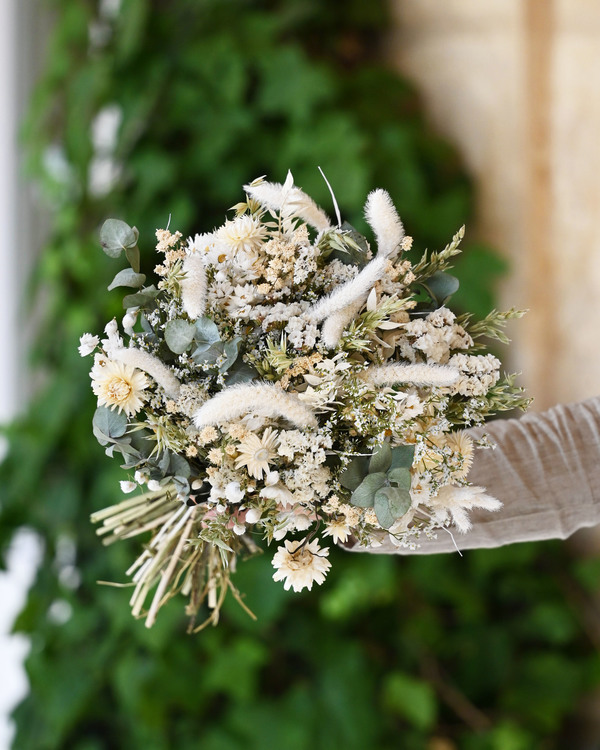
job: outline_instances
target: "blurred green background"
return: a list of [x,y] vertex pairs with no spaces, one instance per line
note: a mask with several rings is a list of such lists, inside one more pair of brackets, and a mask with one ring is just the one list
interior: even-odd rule
[[[138,226],[145,272],[153,270],[153,231],[168,224],[184,233],[210,231],[242,196],[241,185],[262,174],[281,182],[290,167],[298,184],[331,211],[330,197],[316,167],[321,166],[334,188],[344,217],[364,229],[360,212],[368,191],[379,185],[390,192],[418,249],[440,249],[462,223],[473,223],[473,190],[452,148],[428,130],[416,91],[379,61],[380,38],[390,23],[382,0],[335,2],[312,0],[125,0],[119,4],[86,0],[46,0],[56,19],[45,69],[33,99],[23,133],[30,177],[43,187],[52,222],[30,291],[45,311],[31,361],[41,385],[27,414],[8,430],[9,454],[0,468],[0,548],[4,554],[17,528],[32,526],[45,540],[43,563],[15,628],[32,638],[27,667],[32,693],[16,710],[15,750],[220,750],[307,749],[506,750],[592,748],[580,715],[600,686],[599,627],[594,596],[600,563],[570,558],[564,545],[549,543],[411,559],[332,553],[333,569],[322,589],[293,595],[271,581],[270,553],[241,565],[235,581],[260,619],[255,624],[231,601],[218,628],[188,638],[182,600],[171,602],[150,632],[129,615],[127,590],[98,587],[97,579],[122,581],[139,544],[102,548],[88,515],[120,497],[121,470],[103,454],[90,432],[95,403],[89,387],[88,363],[76,354],[80,333],[99,331],[110,317],[120,314],[119,294],[105,291],[116,269],[98,246],[98,225],[110,215]],[[457,304],[482,316],[494,305],[494,282],[509,270],[492,249],[469,242],[456,270],[463,282]],[[114,144],[98,138],[98,117],[118,123]],[[73,543],[81,580],[64,573]],[[48,612],[72,612],[66,622]]]

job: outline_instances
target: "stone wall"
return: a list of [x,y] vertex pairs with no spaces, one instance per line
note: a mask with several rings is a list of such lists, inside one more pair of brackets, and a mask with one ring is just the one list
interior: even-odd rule
[[493,244],[510,260],[513,271],[501,290],[502,305],[530,308],[527,318],[512,326],[511,367],[524,371],[521,380],[536,399],[535,409],[600,393],[600,3],[588,0],[447,0],[394,0],[395,30],[390,34],[388,51],[391,62],[418,85],[433,127],[458,147],[478,187],[478,222],[468,230]]

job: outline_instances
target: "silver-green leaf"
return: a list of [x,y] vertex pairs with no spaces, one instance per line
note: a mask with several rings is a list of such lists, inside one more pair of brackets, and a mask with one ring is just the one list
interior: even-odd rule
[[381,488],[375,493],[373,506],[379,523],[384,529],[389,529],[397,519],[403,516],[409,509],[411,505],[411,500],[410,493],[406,490],[398,488],[385,486]]
[[168,322],[165,328],[165,341],[171,351],[177,354],[182,354],[189,348],[194,338],[195,332],[195,326],[187,321],[180,319],[175,319]]
[[392,450],[388,442],[384,442],[376,448],[370,460],[369,467],[369,473],[386,472],[390,467],[392,460]]
[[111,409],[104,406],[99,406],[96,410],[93,419],[93,426],[109,439],[117,439],[125,434],[127,427],[127,418],[124,412]]
[[103,224],[100,231],[100,239],[101,245],[104,251],[109,257],[118,258],[124,249],[128,248],[132,248],[136,246],[139,234],[137,228],[129,226],[126,222],[116,219],[108,219]]
[[395,468],[389,470],[387,474],[389,480],[405,490],[410,490],[411,484],[411,474],[409,469],[405,468]]
[[411,468],[414,459],[415,447],[411,445],[403,445],[392,448],[392,453],[391,468]]
[[126,268],[117,273],[110,285],[108,286],[108,290],[111,290],[117,287],[123,287],[121,286],[136,288],[140,288],[145,281],[146,277],[144,274],[136,273],[132,268]]
[[350,502],[357,507],[368,508],[373,507],[374,501],[375,493],[387,483],[387,479],[384,473],[380,472],[378,473],[368,474],[358,487],[353,491]]

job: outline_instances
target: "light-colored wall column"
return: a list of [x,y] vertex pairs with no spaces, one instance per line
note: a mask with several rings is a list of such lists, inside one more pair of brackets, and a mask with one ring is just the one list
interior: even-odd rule
[[543,408],[556,402],[580,399],[600,393],[600,233],[600,99],[597,82],[600,78],[600,4],[582,0],[445,0],[392,0],[397,23],[390,37],[389,55],[394,65],[415,82],[422,93],[433,127],[457,145],[476,183],[478,195],[478,223],[469,231],[494,244],[511,262],[512,274],[501,290],[502,305],[531,308],[528,317],[511,327],[514,340],[508,364],[524,372],[521,380],[536,399],[535,408]]

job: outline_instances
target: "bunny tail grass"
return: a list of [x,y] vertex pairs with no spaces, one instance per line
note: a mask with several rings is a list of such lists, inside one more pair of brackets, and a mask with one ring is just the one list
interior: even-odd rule
[[364,296],[350,304],[346,307],[332,314],[326,318],[322,326],[321,333],[321,341],[327,348],[332,349],[338,345],[343,333],[345,329],[357,315],[364,303]]
[[365,205],[365,217],[376,237],[379,256],[392,257],[398,250],[405,233],[403,225],[389,195],[385,190],[378,189],[370,192]]
[[226,388],[203,405],[196,413],[194,417],[194,423],[198,429],[211,425],[215,425],[234,420],[239,417],[248,413],[271,418],[284,418],[290,421],[300,428],[317,427],[317,421],[313,410],[294,396],[285,392],[279,387],[273,384],[258,384],[241,384]]
[[274,211],[281,211],[285,217],[299,217],[319,232],[328,229],[331,225],[331,221],[325,212],[305,193],[299,188],[293,185],[293,177],[289,171],[286,181],[283,185],[279,183],[263,182],[243,186],[245,192],[264,207]]
[[329,295],[321,299],[304,313],[304,317],[314,322],[319,322],[338,312],[350,307],[365,299],[371,289],[378,280],[382,278],[386,270],[387,258],[378,255],[364,267],[360,273],[353,279],[338,287]]
[[183,265],[183,269],[185,276],[181,283],[181,296],[183,308],[191,320],[195,320],[204,315],[206,305],[207,285],[206,273],[203,259],[199,253],[186,256]]
[[375,386],[389,386],[399,383],[408,383],[416,385],[428,385],[442,387],[449,386],[455,383],[459,376],[459,371],[454,368],[442,365],[412,364],[390,364],[386,365],[369,367],[360,374],[361,379]]

